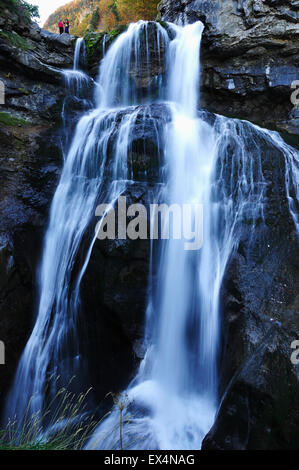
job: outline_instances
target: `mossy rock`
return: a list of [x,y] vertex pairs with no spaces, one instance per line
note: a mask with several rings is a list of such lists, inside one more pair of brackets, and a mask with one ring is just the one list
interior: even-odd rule
[[26,40],[18,34],[14,32],[8,32],[0,31],[0,38],[1,38],[7,41],[11,46],[16,47],[25,51],[32,50],[33,46]]
[[30,122],[12,115],[10,113],[4,112],[0,112],[0,124],[2,124],[8,126],[13,126],[11,127],[17,126],[21,126],[28,125],[31,123]]
[[120,35],[127,29],[127,25],[122,25],[110,31],[105,31],[97,33],[95,32],[87,32],[84,38],[86,49],[87,56],[88,66],[91,67],[96,63],[98,63],[103,57],[103,43],[105,39],[105,48],[109,47],[116,38]]

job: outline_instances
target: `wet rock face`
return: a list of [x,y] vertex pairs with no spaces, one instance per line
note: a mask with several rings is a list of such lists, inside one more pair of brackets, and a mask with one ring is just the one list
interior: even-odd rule
[[278,328],[274,327],[268,331],[258,349],[237,373],[223,398],[216,423],[203,442],[203,449],[232,450],[263,450],[298,449],[298,378],[295,371],[290,368],[289,347],[289,336]]
[[[102,401],[108,391],[117,392],[125,388],[134,376],[142,355],[138,348],[143,339],[149,270],[150,240],[115,240],[96,240],[90,261],[81,286],[82,311],[80,316],[83,329],[81,333],[82,343],[87,360],[91,383],[98,402]],[[141,203],[147,206],[149,187],[147,183],[134,183],[124,194],[127,199],[127,204]]]
[[[285,169],[283,156],[273,148],[265,145],[263,149],[263,173],[267,181],[266,226],[256,227],[254,247],[249,244],[249,234],[245,224],[241,242],[227,269],[222,295],[223,336],[220,390],[222,400],[216,423],[202,446],[208,449],[298,448],[298,366],[293,366],[290,360],[292,341],[298,338],[297,258],[298,250],[293,223],[289,215],[284,185]],[[5,342],[7,366],[0,368],[0,401],[3,400],[31,328],[36,298],[36,270],[42,247],[42,239],[47,224],[49,207],[59,176],[62,160],[60,145],[61,138],[59,118],[65,90],[60,84],[61,74],[50,68],[56,66],[69,68],[73,62],[72,38],[48,33],[11,15],[0,27],[8,33],[14,32],[26,41],[21,48],[12,44],[10,35],[0,36],[0,78],[6,84],[6,104],[0,110],[9,114],[0,121],[0,340]],[[211,110],[259,122],[297,133],[298,112],[290,102],[290,81],[298,78],[296,2],[272,1],[257,2],[235,1],[177,1],[165,0],[161,7],[163,18],[172,21],[201,19],[206,25],[203,47],[202,103]],[[132,376],[143,353],[140,344],[144,329],[150,246],[147,240],[135,242],[129,240],[96,241],[81,287],[82,302],[79,318],[81,339],[91,372],[91,381],[100,400],[107,392],[123,389]],[[162,143],[158,142],[157,125],[163,127],[168,121],[166,110],[160,105],[141,108],[136,120],[128,157],[128,164],[132,179],[139,180],[126,191],[128,203],[141,202],[147,206],[160,181]],[[141,62],[139,74],[129,70],[141,90],[155,77],[165,72],[165,57],[159,62],[151,45],[150,54],[153,66],[150,76],[145,74],[145,62]],[[79,109],[74,111],[73,120],[83,111]]]
[[299,392],[299,380],[298,367],[291,362],[291,344],[298,336],[299,326],[298,313],[298,270],[294,262],[298,248],[294,233],[284,234],[275,228],[272,232],[260,230],[255,247],[246,255],[239,253],[233,259],[228,269],[223,290],[223,310],[224,344],[221,367],[221,402],[216,421],[212,429],[206,437],[203,444],[203,449],[298,449],[298,436],[299,414],[298,404]]
[[267,185],[265,211],[265,223],[258,223],[254,230],[252,240],[249,226],[243,223],[241,240],[237,251],[232,257],[227,268],[222,288],[221,308],[223,332],[223,344],[220,353],[220,407],[215,424],[203,442],[203,449],[298,449],[299,410],[298,406],[299,388],[299,368],[291,362],[291,344],[299,336],[298,299],[298,241],[293,221],[289,213],[284,182],[285,165],[284,158],[280,151],[267,144],[258,138],[254,138],[262,152],[262,171]]
[[277,1],[197,0],[164,0],[159,8],[164,20],[176,22],[193,22],[201,19],[205,25],[205,29],[202,46],[202,87],[201,104],[214,112],[230,116],[244,118],[261,124],[268,128],[274,127],[292,134],[299,135],[298,108],[291,101],[292,90],[291,83],[299,78],[299,64],[297,52],[299,43],[299,13],[297,1]]
[[0,339],[5,343],[6,365],[0,368],[0,409],[32,325],[36,291],[36,271],[41,252],[42,238],[47,222],[49,206],[59,175],[62,157],[60,148],[56,145],[60,138],[59,132],[48,129],[45,124],[38,126],[29,125],[24,128],[17,125],[6,125],[0,124],[0,179],[1,183],[0,196],[0,276],[1,280],[0,297]]
[[[0,408],[31,329],[34,316],[36,297],[36,273],[41,254],[43,235],[46,227],[50,202],[59,176],[62,156],[59,148],[56,143],[60,138],[59,134],[41,127],[27,129],[26,137],[19,129],[0,127],[0,178],[1,182],[0,201],[1,218],[0,223],[0,276],[1,280],[0,297],[0,338],[5,343],[6,365],[1,367],[0,374]],[[15,147],[20,143],[20,148]]]
[[22,9],[8,8],[12,3],[5,0],[0,5],[0,80],[5,84],[5,104],[0,105],[0,277],[0,340],[5,343],[6,365],[0,367],[0,410],[21,354],[31,329],[34,316],[36,297],[36,273],[41,254],[43,236],[46,228],[50,203],[58,180],[62,163],[62,156],[60,143],[63,139],[60,116],[63,102],[66,95],[61,73],[50,68],[54,66],[71,67],[73,59],[73,37],[60,38],[56,35],[49,35],[25,17]]

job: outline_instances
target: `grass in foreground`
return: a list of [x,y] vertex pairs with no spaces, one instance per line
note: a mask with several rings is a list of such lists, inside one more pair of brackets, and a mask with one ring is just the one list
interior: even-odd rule
[[[87,398],[91,389],[84,393],[77,395],[69,391],[65,388],[61,388],[43,413],[39,412],[33,413],[30,412],[32,398],[29,403],[25,415],[21,421],[15,417],[9,420],[5,429],[0,432],[0,450],[81,450],[84,446],[102,420],[98,421],[87,412]],[[101,419],[105,419],[106,415]]]

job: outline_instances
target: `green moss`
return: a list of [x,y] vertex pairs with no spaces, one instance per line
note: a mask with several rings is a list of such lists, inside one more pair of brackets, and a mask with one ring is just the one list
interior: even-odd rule
[[88,63],[91,64],[99,58],[101,58],[102,49],[102,44],[105,34],[104,32],[100,33],[88,32],[84,37],[84,38],[86,49]]
[[120,25],[120,26],[110,31],[105,31],[97,33],[93,32],[87,32],[84,37],[86,48],[87,58],[89,66],[94,65],[92,64],[97,63],[102,59],[103,49],[103,41],[105,37],[105,48],[109,47],[114,40],[127,29],[127,25]]
[[30,91],[24,88],[18,88],[18,92],[19,91],[24,94],[28,95],[32,94]]
[[16,33],[12,32],[8,32],[0,31],[0,37],[7,41],[13,46],[21,49],[25,51],[30,50],[33,48],[26,40]]
[[164,29],[168,30],[169,28],[168,24],[164,21],[160,19],[157,19],[156,22],[160,24]]
[[29,123],[29,122],[17,117],[13,116],[10,114],[6,112],[0,112],[0,123],[5,125],[7,126],[11,126],[28,125]]
[[119,35],[124,32],[127,28],[127,25],[121,25],[111,31],[108,31],[108,36],[112,38],[113,37],[115,37]]

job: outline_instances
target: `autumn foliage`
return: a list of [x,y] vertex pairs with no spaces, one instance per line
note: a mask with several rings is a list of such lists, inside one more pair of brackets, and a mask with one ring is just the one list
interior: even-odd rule
[[160,0],[74,0],[55,11],[49,18],[45,24],[46,29],[57,32],[57,24],[62,19],[68,18],[70,22],[71,28],[70,32],[80,36],[84,35],[87,30],[94,31],[106,31],[111,30],[115,27],[137,21],[140,19],[149,20],[155,19],[157,15],[157,6]]

